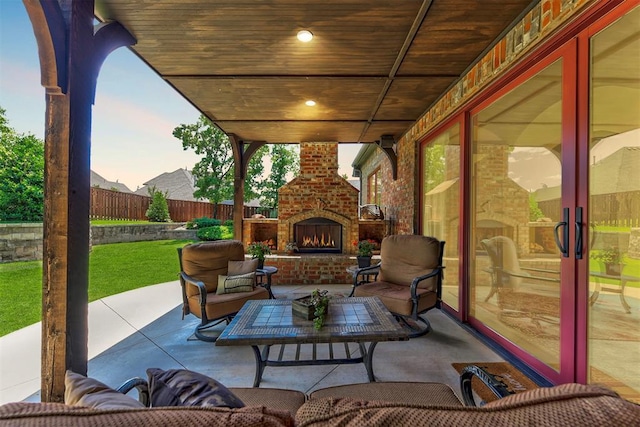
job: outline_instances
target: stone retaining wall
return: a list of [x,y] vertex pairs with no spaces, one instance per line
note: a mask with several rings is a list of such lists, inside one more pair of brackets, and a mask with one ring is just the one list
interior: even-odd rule
[[[141,241],[155,240],[196,239],[196,231],[183,229],[184,223],[162,223],[158,224],[139,224],[91,226],[91,245],[97,245],[113,243]],[[43,256],[43,225],[39,223],[24,223],[20,224],[0,224],[0,262],[8,262],[41,260]]]

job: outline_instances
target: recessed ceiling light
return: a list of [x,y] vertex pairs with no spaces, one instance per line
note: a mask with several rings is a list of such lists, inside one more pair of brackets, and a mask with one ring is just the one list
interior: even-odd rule
[[312,100],[308,100],[304,103],[308,106],[315,106],[316,104],[316,102]]
[[313,39],[313,35],[310,31],[306,30],[302,30],[297,33],[297,37],[301,42],[305,42],[305,43],[310,41]]

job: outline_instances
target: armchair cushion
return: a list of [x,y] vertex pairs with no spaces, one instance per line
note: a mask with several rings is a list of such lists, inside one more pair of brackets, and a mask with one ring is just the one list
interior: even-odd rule
[[255,272],[258,266],[258,258],[242,261],[236,261],[230,260],[228,263],[228,269],[227,274],[230,276],[242,275],[245,274]]
[[254,290],[255,280],[255,272],[238,275],[231,275],[227,276],[223,275],[218,276],[218,286],[216,292],[218,295],[230,293],[246,292],[250,292]]
[[[378,280],[399,285],[410,286],[414,278],[430,273],[439,265],[440,242],[433,237],[412,235],[392,235],[384,238],[381,247],[381,266]],[[437,278],[433,277],[419,283],[417,287],[435,291],[437,284]]]
[[[228,274],[228,264],[230,260],[240,261],[244,261],[244,247],[241,242],[233,240],[219,240],[221,241],[202,242],[188,245],[183,248],[181,257],[182,269],[187,275],[204,283],[208,293],[215,293],[218,283],[218,276]],[[198,291],[194,286],[187,286],[187,296],[197,295]]]
[[69,370],[65,373],[65,390],[64,401],[66,405],[88,407],[100,409],[139,408],[144,408],[143,404],[137,400],[113,389],[99,381],[76,373]]
[[244,403],[221,383],[209,377],[199,373],[183,369],[171,369],[166,371],[156,368],[151,368],[146,371],[149,378],[149,390],[152,407],[169,406],[204,406],[238,408],[244,407]]

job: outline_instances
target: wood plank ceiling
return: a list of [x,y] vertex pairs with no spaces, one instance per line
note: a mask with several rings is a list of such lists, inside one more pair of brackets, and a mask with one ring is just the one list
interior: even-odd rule
[[[386,133],[398,139],[461,74],[530,4],[532,0],[315,0],[96,0],[96,16],[103,21],[118,21],[130,31],[138,41],[133,50],[164,79],[224,131],[246,142],[263,141],[271,143],[309,142],[374,142]],[[302,28],[311,31],[315,37],[308,44],[297,41],[296,34]],[[315,107],[305,106],[307,99],[316,101]]]

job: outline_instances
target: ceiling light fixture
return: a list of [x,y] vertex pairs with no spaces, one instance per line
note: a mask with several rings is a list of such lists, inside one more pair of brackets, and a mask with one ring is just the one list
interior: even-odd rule
[[313,38],[313,33],[307,30],[302,30],[298,32],[297,35],[298,40],[305,43],[311,41]]
[[307,100],[305,103],[306,105],[311,107],[316,105],[316,102],[312,100]]

